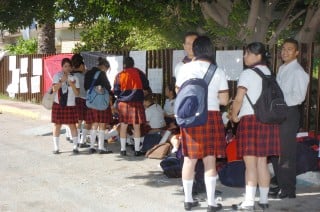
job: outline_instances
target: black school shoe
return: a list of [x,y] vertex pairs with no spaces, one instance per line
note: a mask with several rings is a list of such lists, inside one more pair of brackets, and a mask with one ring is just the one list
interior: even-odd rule
[[90,154],[92,154],[96,153],[96,149],[92,148],[90,148],[89,151]]
[[142,156],[146,154],[140,151],[135,151],[134,154],[134,156]]
[[193,201],[195,202],[184,202],[184,207],[186,211],[190,211],[193,207],[195,207],[199,206],[199,202],[197,201]]
[[53,154],[60,154],[60,151],[59,150],[55,150],[54,152],[53,150]]
[[102,150],[98,149],[98,154],[110,154],[114,152],[110,150]]
[[279,195],[277,196],[281,199],[288,198],[296,198],[296,194],[294,193],[286,193],[281,191]]
[[77,149],[73,149],[73,154],[76,154],[74,155],[79,154],[79,150]]
[[221,204],[217,204],[217,206],[212,206],[208,205],[207,212],[214,212],[218,211],[222,209],[222,205]]
[[125,149],[124,151],[120,151],[120,156],[126,156],[127,155]]
[[258,205],[261,209],[265,210],[269,208],[269,204],[265,203],[267,204],[262,203],[258,203]]

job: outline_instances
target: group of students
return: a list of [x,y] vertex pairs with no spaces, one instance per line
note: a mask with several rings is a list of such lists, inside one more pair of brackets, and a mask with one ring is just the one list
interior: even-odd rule
[[[281,51],[281,57],[284,63],[279,69],[276,79],[284,95],[285,100],[288,106],[288,117],[282,124],[265,124],[258,121],[246,95],[250,98],[254,105],[262,91],[262,79],[253,69],[257,68],[267,75],[272,74],[269,67],[270,55],[263,44],[259,42],[250,43],[245,47],[244,60],[245,68],[239,76],[236,95],[233,100],[229,100],[229,90],[225,72],[218,67],[214,76],[208,87],[208,120],[205,125],[188,128],[182,128],[179,137],[182,144],[182,153],[184,157],[182,172],[182,180],[184,192],[184,210],[190,210],[194,207],[199,206],[199,202],[193,198],[192,193],[197,161],[202,159],[204,166],[204,180],[206,189],[208,206],[206,211],[218,211],[222,209],[222,205],[215,200],[215,190],[217,177],[216,158],[225,157],[226,141],[224,127],[219,107],[229,104],[231,109],[228,116],[231,122],[238,123],[236,134],[237,150],[238,157],[242,157],[245,164],[245,197],[243,202],[232,205],[232,209],[238,211],[253,211],[255,207],[255,199],[257,186],[259,190],[259,200],[258,205],[262,210],[269,209],[268,195],[282,199],[296,197],[296,163],[295,159],[296,151],[296,134],[299,129],[300,113],[299,109],[305,98],[308,88],[309,76],[297,61],[297,57],[299,53],[297,40],[292,39],[286,39],[283,44]],[[200,36],[195,33],[187,33],[184,40],[184,47],[188,57],[183,60],[183,64],[179,64],[175,70],[176,84],[176,91],[187,80],[193,78],[203,78],[210,64],[214,62],[214,50],[211,40],[205,36]],[[270,157],[273,164],[275,174],[273,186],[270,190],[270,172],[267,164]]]
[[[276,194],[280,198],[296,198],[295,185],[296,181],[295,168],[296,134],[299,129],[300,112],[299,108],[305,98],[308,87],[309,77],[297,61],[297,57],[299,53],[297,40],[288,39],[282,44],[281,55],[284,64],[280,66],[277,76],[277,81],[283,92],[286,102],[289,107],[288,117],[281,125],[265,124],[258,121],[246,96],[249,96],[253,104],[257,101],[262,89],[262,79],[252,68],[258,68],[266,75],[272,74],[269,67],[269,61],[270,55],[263,44],[259,42],[253,42],[245,47],[244,62],[246,67],[240,75],[237,86],[237,93],[233,100],[229,101],[229,89],[226,74],[219,66],[208,86],[208,120],[206,124],[196,127],[182,128],[170,138],[175,152],[181,145],[183,158],[182,179],[184,194],[184,209],[189,210],[200,205],[193,197],[192,192],[197,161],[202,160],[204,167],[204,182],[206,190],[208,206],[206,211],[218,211],[222,209],[222,205],[216,202],[215,196],[217,176],[216,159],[225,157],[225,149],[226,145],[225,130],[219,106],[226,106],[231,102],[229,117],[230,121],[238,124],[236,139],[238,156],[243,158],[246,167],[245,176],[246,181],[244,201],[238,204],[232,205],[233,210],[246,211],[254,210],[256,190],[258,186],[260,196],[258,204],[263,210],[269,208],[268,194]],[[126,150],[128,126],[132,126],[132,134],[134,142],[134,156],[144,155],[140,150],[146,132],[157,132],[167,128],[175,128],[173,109],[176,93],[184,82],[192,78],[203,78],[211,63],[215,63],[215,54],[212,42],[207,36],[201,36],[194,32],[186,34],[183,45],[187,55],[174,71],[175,80],[174,84],[169,84],[166,88],[165,112],[154,100],[145,74],[134,66],[134,60],[128,56],[124,60],[124,69],[116,75],[113,91],[105,74],[100,74],[94,86],[102,86],[115,96],[116,101],[110,101],[110,107],[103,112],[85,107],[85,91],[89,89],[96,71],[107,71],[110,67],[108,62],[100,57],[97,67],[85,73],[83,59],[79,63],[81,55],[76,55],[70,60],[66,58],[62,60],[62,70],[54,76],[52,89],[56,94],[52,112],[54,153],[59,153],[59,138],[61,125],[66,123],[70,127],[73,143],[73,152],[78,153],[79,144],[83,144],[83,138],[78,138],[80,123],[85,120],[86,125],[82,132],[83,137],[90,129],[90,152],[95,152],[94,146],[95,138],[98,131],[98,153],[111,153],[104,145],[106,125],[111,123],[112,113],[118,112],[119,118],[120,156],[127,156]],[[267,161],[271,155],[276,178],[274,187],[270,189],[270,174]],[[79,64],[84,67],[79,69]]]

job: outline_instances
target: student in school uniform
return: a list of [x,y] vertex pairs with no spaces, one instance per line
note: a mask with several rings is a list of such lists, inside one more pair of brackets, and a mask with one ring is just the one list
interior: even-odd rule
[[72,76],[70,73],[72,69],[72,64],[70,58],[63,58],[61,64],[62,70],[54,75],[52,85],[52,90],[55,94],[54,101],[52,109],[52,123],[54,123],[53,132],[54,154],[60,154],[59,143],[59,138],[62,124],[68,125],[71,131],[73,144],[73,154],[79,154],[78,145],[78,141],[76,124],[78,120],[75,97],[78,96],[80,87],[78,78],[76,76]]

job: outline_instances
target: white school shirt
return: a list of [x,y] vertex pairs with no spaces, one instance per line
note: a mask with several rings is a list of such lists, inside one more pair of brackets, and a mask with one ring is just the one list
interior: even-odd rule
[[166,114],[169,115],[174,115],[174,107],[175,99],[171,99],[171,100],[167,98],[165,101],[164,107],[163,108]]
[[177,77],[179,75],[180,69],[185,63],[181,61],[180,62],[176,64],[174,71],[174,77]]
[[[228,90],[228,83],[226,77],[226,75],[224,71],[218,67],[208,87],[208,110],[211,111],[220,111],[220,107],[218,95],[218,92]],[[192,61],[183,65],[180,69],[179,73],[176,77],[176,86],[179,87],[187,80],[193,78],[203,78],[208,69],[210,64],[209,62],[202,61],[196,60],[198,61]]]
[[[75,98],[76,97],[73,91],[71,86],[70,85],[69,87],[67,82],[63,82],[65,83],[62,83],[62,91],[64,91],[67,89],[68,89],[67,106],[74,106],[76,105]],[[53,84],[59,83],[60,80],[63,75],[63,71],[59,71],[61,72],[56,73],[53,78]],[[73,80],[77,81],[75,83],[76,88],[80,88],[80,86],[79,79],[75,76],[73,76],[69,74],[68,76],[68,80]],[[59,104],[58,93],[58,91],[57,91],[54,98],[54,102],[58,104]]]
[[152,129],[160,128],[165,127],[166,123],[164,117],[164,112],[161,106],[157,104],[154,104],[145,109],[146,119],[146,120]]
[[287,64],[284,64],[279,67],[279,71],[276,78],[279,85],[283,92],[285,100],[288,106],[293,106],[301,104],[305,99],[306,94],[307,92],[309,80],[309,76],[308,75],[297,61],[296,59]]
[[[240,74],[237,87],[243,87],[247,89],[247,94],[251,100],[252,104],[255,104],[261,93],[262,89],[262,79],[254,70],[250,69],[246,69]],[[254,111],[248,100],[246,96],[244,96],[242,105],[240,109],[239,115],[239,118],[245,115],[250,115],[254,114]],[[271,73],[268,67],[261,65],[255,66],[260,69],[265,75],[270,75]]]

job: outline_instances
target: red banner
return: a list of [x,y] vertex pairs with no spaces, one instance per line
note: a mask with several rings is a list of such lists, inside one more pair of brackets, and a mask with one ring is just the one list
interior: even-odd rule
[[54,74],[60,71],[61,71],[61,62],[63,58],[70,58],[70,60],[73,55],[74,54],[60,54],[56,55],[50,56],[44,58],[43,61],[43,69],[44,67],[43,76],[43,91],[45,92],[51,87]]

